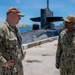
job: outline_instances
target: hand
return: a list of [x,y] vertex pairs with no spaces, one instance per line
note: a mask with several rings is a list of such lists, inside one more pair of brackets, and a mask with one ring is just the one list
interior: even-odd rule
[[14,66],[14,60],[8,60],[3,66],[7,68],[10,68]]
[[60,68],[60,64],[59,63],[55,63],[57,64],[55,65],[58,70]]

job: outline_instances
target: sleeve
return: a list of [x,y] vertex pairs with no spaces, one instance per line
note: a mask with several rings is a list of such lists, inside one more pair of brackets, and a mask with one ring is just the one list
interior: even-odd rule
[[2,52],[4,47],[4,44],[2,43],[6,42],[4,40],[4,35],[3,30],[0,29],[0,66],[4,64],[5,62],[6,64],[6,59],[2,56]]
[[62,49],[60,41],[61,40],[61,36],[59,34],[58,43],[56,54],[56,63],[60,63],[61,53],[62,55]]
[[20,49],[21,49],[21,52],[18,56],[20,61],[21,61],[25,58],[26,52],[23,51],[22,44],[22,38],[20,33],[18,29],[17,36],[17,37]]
[[27,51],[23,51],[21,48],[21,53],[22,57],[21,55],[21,61],[25,58],[26,52]]
[[[21,61],[25,58],[26,52],[25,50],[25,53],[22,47],[22,42],[21,44],[21,53],[22,57],[21,55]],[[22,38],[21,39],[22,41]]]

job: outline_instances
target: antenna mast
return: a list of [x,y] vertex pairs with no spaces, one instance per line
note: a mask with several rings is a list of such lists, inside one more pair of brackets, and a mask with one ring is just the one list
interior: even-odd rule
[[49,8],[49,0],[47,0],[47,8]]

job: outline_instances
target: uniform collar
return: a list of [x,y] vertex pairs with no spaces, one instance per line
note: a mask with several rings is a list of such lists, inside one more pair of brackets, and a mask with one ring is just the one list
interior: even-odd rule
[[12,28],[6,20],[5,23],[10,30],[14,32],[16,28],[16,31],[18,31],[18,27],[16,25],[15,28]]
[[67,34],[71,36],[74,36],[75,34],[75,30],[72,32],[68,32],[66,29]]

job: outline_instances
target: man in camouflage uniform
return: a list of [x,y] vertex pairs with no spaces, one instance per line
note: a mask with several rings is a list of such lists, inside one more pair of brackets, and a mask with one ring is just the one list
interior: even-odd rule
[[22,39],[19,33],[17,26],[16,26],[21,18],[22,16],[23,18],[24,14],[21,14],[19,10],[17,9],[19,8],[14,7],[10,7],[12,8],[9,8],[6,14],[7,15],[6,20],[5,22],[0,25],[0,75],[23,75],[23,70],[22,61],[24,57],[24,54],[22,50]]
[[60,67],[60,75],[75,75],[75,16],[73,15],[69,15],[69,16],[63,19],[65,24],[65,29],[60,33],[58,41],[58,45],[56,55],[56,68],[59,69]]

